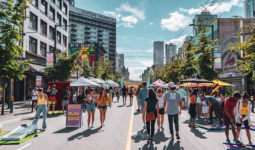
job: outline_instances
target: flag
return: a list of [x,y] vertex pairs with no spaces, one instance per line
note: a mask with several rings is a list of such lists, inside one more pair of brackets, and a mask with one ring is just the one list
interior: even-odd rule
[[151,87],[150,86],[150,77],[148,77],[147,80],[147,88]]
[[120,84],[121,88],[123,88],[124,82],[124,77],[122,77],[121,80]]

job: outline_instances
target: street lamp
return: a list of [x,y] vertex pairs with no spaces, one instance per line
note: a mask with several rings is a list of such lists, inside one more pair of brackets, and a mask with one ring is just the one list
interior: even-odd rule
[[70,26],[68,27],[74,27],[72,28],[76,27],[80,27],[79,26],[78,24],[64,25],[59,25],[55,24],[54,33],[54,53],[53,51],[54,55],[53,58],[54,56],[54,65],[53,63],[54,67],[56,63],[56,58],[57,44],[57,27],[62,27],[62,26],[66,27]]

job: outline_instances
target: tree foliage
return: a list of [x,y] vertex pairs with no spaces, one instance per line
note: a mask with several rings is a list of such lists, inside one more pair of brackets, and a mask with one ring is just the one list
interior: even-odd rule
[[55,81],[68,81],[70,78],[72,73],[75,73],[76,69],[76,67],[78,67],[75,62],[77,60],[78,56],[79,53],[77,52],[71,55],[67,55],[68,51],[61,53],[58,54],[58,58],[56,63],[54,67],[52,68],[46,68],[46,70],[48,77]]
[[[29,7],[26,5],[27,1],[28,0],[17,0],[16,2],[13,0],[6,0],[4,1],[0,0],[0,76],[3,80],[3,85],[5,85],[7,81],[7,79],[22,79],[24,76],[24,72],[29,68],[25,67],[28,63],[34,61],[30,59],[31,60],[18,61],[14,59],[23,55],[24,51],[23,47],[19,45],[19,43],[23,43],[23,39],[20,37],[20,33],[23,29],[22,25],[23,19],[28,18],[25,14],[25,9]],[[2,103],[2,114],[4,114],[4,103]],[[5,99],[1,100],[5,102]]]

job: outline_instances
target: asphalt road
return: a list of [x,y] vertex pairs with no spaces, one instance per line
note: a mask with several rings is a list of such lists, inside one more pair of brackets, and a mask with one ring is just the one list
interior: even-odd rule
[[[142,128],[143,124],[141,118],[141,114],[136,112],[137,107],[136,103],[132,106],[123,106],[121,100],[118,104],[115,97],[114,99],[113,108],[108,108],[106,116],[105,126],[100,129],[99,112],[100,111],[96,110],[94,128],[91,130],[87,130],[87,113],[83,114],[84,124],[81,128],[66,128],[65,126],[66,116],[52,117],[50,116],[47,120],[48,130],[37,137],[19,145],[8,145],[0,146],[0,150],[46,150],[44,149],[56,150],[124,150],[129,148],[133,150],[145,150],[149,149],[162,150],[191,150],[195,149],[200,150],[206,149],[207,150],[224,150],[222,143],[226,140],[224,131],[208,131],[200,128],[192,129],[188,127],[188,122],[189,116],[186,110],[183,110],[181,115],[179,116],[180,130],[180,134],[181,140],[170,140],[170,134],[168,126],[167,116],[165,114],[165,120],[164,125],[165,131],[155,132],[154,141],[152,144],[147,144],[146,138],[147,132]],[[6,122],[4,130],[6,131],[11,130],[21,124],[31,124],[33,118],[31,115],[22,119]],[[248,143],[245,131],[243,129],[242,138],[244,143]],[[42,118],[38,122],[38,127],[41,127],[42,123]],[[254,131],[251,130],[253,142],[255,138]],[[229,139],[233,139],[232,133]]]

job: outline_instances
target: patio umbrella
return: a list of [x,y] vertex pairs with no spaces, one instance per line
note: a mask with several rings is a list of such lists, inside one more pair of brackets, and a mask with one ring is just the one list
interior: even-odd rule
[[103,88],[107,87],[107,84],[105,82],[95,78],[91,77],[88,77],[90,78],[86,78],[93,82],[99,84],[103,87],[105,87]]
[[107,80],[104,82],[109,83],[107,84],[113,87],[119,87],[119,84],[118,84],[111,80]]
[[[216,83],[220,86],[235,86],[233,85],[222,81],[215,79],[217,80],[213,80],[213,83]],[[205,83],[205,85],[210,85],[207,83]]]
[[196,83],[212,83],[214,82],[204,79],[198,75],[197,74],[194,78],[184,79],[186,80],[182,80],[180,81],[185,83],[187,82]]
[[95,83],[89,80],[84,78],[85,77],[80,77],[80,78],[70,83],[70,86],[80,86],[89,87],[87,86],[94,87],[100,87],[101,85]]

